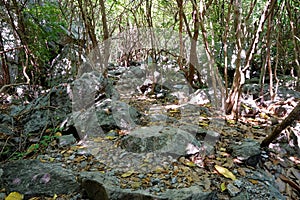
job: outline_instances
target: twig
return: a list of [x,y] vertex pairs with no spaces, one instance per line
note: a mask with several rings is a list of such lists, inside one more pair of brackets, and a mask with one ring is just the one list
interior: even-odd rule
[[8,87],[16,86],[23,85],[29,85],[29,83],[14,83],[16,84],[11,84],[5,85],[1,87],[0,92],[1,93]]
[[0,152],[0,154],[1,156],[3,152],[6,145],[7,145],[8,141],[9,140],[11,136],[7,137],[7,138]]

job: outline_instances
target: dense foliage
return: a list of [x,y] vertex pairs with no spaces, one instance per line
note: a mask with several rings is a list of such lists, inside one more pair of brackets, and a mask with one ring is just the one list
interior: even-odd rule
[[[271,98],[275,99],[276,91],[273,86],[280,83],[281,75],[290,75],[289,79],[294,80],[292,85],[299,89],[299,75],[300,71],[299,56],[299,13],[300,1],[292,0],[286,0],[278,1],[274,0],[262,1],[251,0],[245,1],[238,0],[226,1],[222,0],[198,1],[142,0],[134,1],[120,0],[106,1],[102,0],[52,1],[1,1],[1,5],[3,14],[1,18],[1,62],[2,66],[1,79],[1,86],[17,82],[31,84],[36,84],[48,87],[52,85],[48,79],[56,79],[55,83],[64,82],[75,77],[81,65],[87,61],[80,55],[87,55],[91,56],[91,52],[106,54],[101,59],[97,55],[91,58],[96,66],[100,60],[107,67],[108,62],[114,62],[108,58],[117,53],[111,49],[109,39],[127,30],[142,28],[161,28],[178,32],[180,50],[176,54],[151,47],[143,51],[145,61],[149,55],[155,62],[163,53],[169,58],[177,61],[180,68],[193,88],[199,88],[205,86],[206,79],[203,70],[205,64],[209,70],[214,87],[219,84],[225,85],[222,91],[227,113],[237,113],[238,108],[237,101],[241,86],[245,83],[245,79],[256,77],[256,83],[263,85],[269,80]],[[70,73],[60,71],[60,76],[57,76],[59,71],[54,64],[62,53],[62,49],[70,45],[77,49],[75,58],[68,60]],[[138,60],[134,50],[127,52],[118,52],[119,64],[127,64]],[[199,61],[204,57],[199,58],[198,48],[203,48],[206,56],[205,63]],[[190,47],[185,47],[185,35],[192,39]],[[17,74],[11,74],[15,65],[19,68]],[[106,42],[104,50],[97,46]],[[220,73],[224,80],[219,80]]]

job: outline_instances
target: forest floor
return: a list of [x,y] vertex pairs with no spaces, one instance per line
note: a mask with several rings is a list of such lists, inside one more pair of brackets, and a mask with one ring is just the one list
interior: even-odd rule
[[[214,107],[209,103],[194,106],[179,105],[177,101],[150,95],[137,95],[132,98],[121,100],[136,109],[145,116],[153,119],[141,119],[142,126],[138,126],[131,130],[112,130],[104,135],[95,136],[65,145],[60,145],[61,132],[58,130],[54,132],[55,137],[47,141],[46,148],[37,147],[31,145],[19,159],[36,159],[44,163],[58,163],[64,168],[77,172],[98,172],[116,177],[118,181],[117,187],[134,191],[144,190],[151,194],[159,196],[168,190],[175,190],[190,187],[196,185],[201,187],[204,192],[212,192],[208,199],[298,199],[300,194],[300,159],[299,155],[300,125],[299,120],[284,131],[268,148],[259,149],[260,142],[271,132],[274,127],[284,119],[300,99],[290,97],[266,104],[247,104],[246,100],[242,105],[243,110],[237,123],[224,115],[220,114],[220,110]],[[191,130],[196,132],[195,136],[198,141],[205,145],[205,137],[209,135],[213,138],[212,149],[209,151],[192,145],[186,155],[177,155],[152,152],[131,152],[124,148],[123,138],[129,135],[134,129],[143,132],[142,127],[148,127],[154,132],[158,128],[158,132],[168,132],[174,128],[187,131]],[[71,194],[55,194],[51,197],[39,196],[31,196],[31,199],[86,199],[91,197],[84,192],[79,191]],[[14,192],[2,185],[1,191],[2,196],[8,195]],[[1,132],[1,141],[8,140],[8,136]],[[6,159],[4,163],[13,162]],[[244,157],[237,154],[247,155]],[[8,105],[5,109],[10,109]]]

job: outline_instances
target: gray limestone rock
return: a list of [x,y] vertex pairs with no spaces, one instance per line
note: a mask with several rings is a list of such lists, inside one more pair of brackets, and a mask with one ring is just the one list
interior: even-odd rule
[[[152,194],[145,190],[137,189],[139,190],[122,189],[118,186],[119,182],[117,178],[113,177],[103,174],[95,172],[81,172],[79,178],[81,182],[83,187],[87,192],[89,196],[89,198],[94,199],[101,199],[120,200],[118,199],[127,200],[132,200],[130,199],[139,200],[197,200],[212,199],[212,192],[203,192],[200,186],[192,186],[188,188],[176,189],[171,189],[156,195]],[[92,190],[98,192],[88,192]],[[94,188],[93,190],[90,188]]]
[[232,144],[230,147],[230,148],[232,151],[232,156],[237,157],[243,160],[244,160],[250,157],[251,156],[257,155],[261,153],[260,148],[260,143],[252,139],[247,139],[249,138],[245,139],[244,140],[237,144]]
[[3,172],[1,184],[1,188],[5,188],[9,192],[15,191],[25,195],[26,200],[27,199],[34,196],[52,196],[55,194],[66,194],[78,191],[80,185],[76,182],[76,178],[72,171],[62,168],[59,164],[47,163],[43,163],[37,160],[20,160],[8,163],[7,163],[2,166]]
[[83,138],[87,135],[88,136],[98,136],[101,134],[109,132],[110,130],[119,129],[131,130],[141,123],[141,119],[143,115],[133,107],[132,107],[124,102],[118,101],[114,101],[110,99],[106,99],[100,102],[95,105],[85,110],[81,110],[76,112],[73,112],[71,118],[68,123],[68,126],[74,125],[76,128],[81,138]]
[[160,126],[152,126],[150,127],[144,127],[138,128],[131,132],[128,136],[124,137],[121,141],[121,146],[128,151],[138,153],[153,152],[168,153],[178,155],[186,155],[187,148],[188,144],[192,144],[200,148],[200,144],[193,135],[185,131],[175,127],[166,126],[168,127]]
[[64,146],[70,146],[74,144],[75,142],[76,144],[76,140],[72,134],[68,135],[63,135],[59,137],[59,146],[63,147]]

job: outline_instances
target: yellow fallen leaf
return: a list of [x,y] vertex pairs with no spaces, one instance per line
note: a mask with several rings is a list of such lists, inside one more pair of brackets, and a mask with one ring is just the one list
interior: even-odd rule
[[220,189],[221,187],[221,192],[225,191],[227,188],[225,182],[221,183]]
[[130,176],[135,172],[133,171],[129,171],[121,175],[122,178],[125,178]]
[[229,119],[228,118],[227,123],[232,125],[236,123],[236,121],[231,119]]
[[258,184],[258,181],[253,179],[249,179],[249,181],[253,184]]
[[24,196],[24,195],[17,192],[12,192],[4,199],[7,200],[23,200]]
[[177,113],[181,111],[177,109],[176,109],[172,110],[169,110],[170,113]]
[[263,119],[269,119],[270,118],[267,114],[262,112],[261,114],[260,112],[260,117]]
[[117,138],[116,136],[106,136],[105,138],[109,140],[113,140]]
[[204,126],[205,127],[210,125],[204,122],[199,122],[198,126],[199,125],[200,126]]
[[39,160],[41,161],[39,162],[46,163],[47,161],[41,158]]
[[224,176],[224,177],[229,178],[233,180],[237,180],[236,179],[235,175],[226,168],[216,165],[214,166],[217,171]]
[[63,136],[62,135],[62,133],[60,132],[56,132],[54,135],[54,136],[59,137]]
[[219,150],[223,152],[226,152],[226,148],[221,147]]
[[193,162],[189,161],[188,162],[184,162],[184,166],[185,165],[189,167],[195,167],[197,165]]
[[58,196],[56,195],[58,194],[54,194],[53,198],[51,199],[56,200]]

